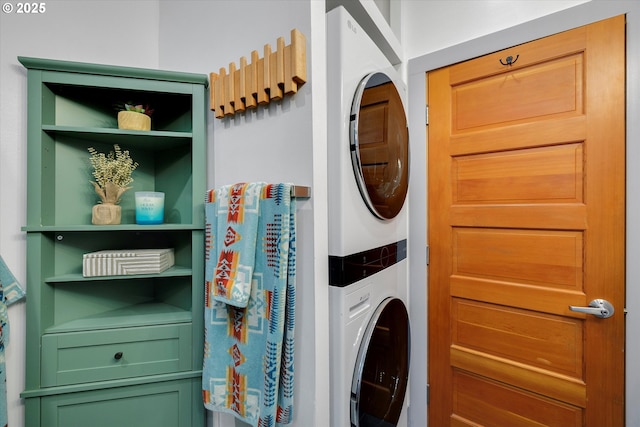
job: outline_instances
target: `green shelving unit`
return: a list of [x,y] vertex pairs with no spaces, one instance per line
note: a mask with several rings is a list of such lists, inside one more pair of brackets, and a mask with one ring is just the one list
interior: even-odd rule
[[[26,388],[21,396],[25,399],[26,427],[84,427],[91,426],[171,427],[204,426],[205,418],[201,395],[203,340],[204,258],[204,197],[206,189],[206,94],[208,81],[205,75],[21,57],[17,58],[27,70],[28,98],[27,164],[27,283],[29,294],[27,305]],[[102,152],[110,152],[116,143],[140,164],[134,173],[133,187],[121,199],[122,221],[120,225],[91,225],[91,209],[98,199],[93,189],[88,146]],[[159,274],[98,277],[82,277],[82,257],[85,253],[108,249],[145,249],[150,248],[174,248],[175,266]],[[149,104],[154,108],[151,131],[118,130],[113,104],[131,101]],[[160,191],[165,193],[165,219],[162,225],[136,225],[134,191]]]

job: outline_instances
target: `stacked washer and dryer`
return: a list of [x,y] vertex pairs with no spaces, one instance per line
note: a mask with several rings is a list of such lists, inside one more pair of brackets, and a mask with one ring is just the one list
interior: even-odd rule
[[405,108],[407,96],[406,88],[393,67],[381,51],[342,6],[327,13],[327,43],[328,54],[329,238],[331,409],[331,427],[407,427],[407,418],[410,341],[409,317],[407,311],[408,281],[407,252],[408,223],[406,202],[409,160],[408,133]]

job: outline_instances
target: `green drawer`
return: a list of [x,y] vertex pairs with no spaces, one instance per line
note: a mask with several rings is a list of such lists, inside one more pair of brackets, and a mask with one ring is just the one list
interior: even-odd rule
[[42,386],[47,387],[117,379],[184,371],[191,369],[191,358],[192,343],[191,324],[175,324],[169,325],[54,334],[47,334],[42,337]]
[[[197,411],[192,407],[193,399],[199,399],[194,394],[193,380],[184,380],[145,384],[136,386],[118,387],[79,393],[71,393],[44,397],[41,401],[41,426],[55,427],[184,427],[204,424],[194,422],[202,417],[201,411]],[[196,400],[201,408],[202,403]]]

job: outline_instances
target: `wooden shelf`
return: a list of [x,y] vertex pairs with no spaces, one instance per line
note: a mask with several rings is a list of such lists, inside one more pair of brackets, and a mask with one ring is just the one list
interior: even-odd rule
[[148,131],[123,130],[114,128],[86,127],[48,125],[43,125],[42,128],[47,133],[79,139],[112,144],[124,144],[142,149],[156,150],[159,148],[172,148],[184,144],[190,144],[193,136],[191,132],[156,131],[152,130]]
[[127,224],[113,225],[64,225],[44,226],[40,225],[30,226],[23,226],[21,231],[42,233],[45,232],[102,232],[125,231],[138,231],[142,232],[149,231],[164,231],[197,230],[204,230],[204,225],[200,224],[176,224],[164,223],[166,224],[150,225]]
[[192,313],[183,309],[163,303],[147,303],[129,306],[82,318],[67,322],[47,328],[44,332],[46,334],[54,333],[83,331],[133,327],[140,326],[191,322],[192,318]]
[[58,276],[54,276],[45,278],[45,283],[53,284],[60,283],[82,283],[98,281],[115,280],[149,279],[169,277],[184,277],[192,275],[192,270],[193,269],[179,266],[174,266],[160,273],[152,274],[127,275],[109,276],[101,276],[85,277],[81,274],[67,274]]

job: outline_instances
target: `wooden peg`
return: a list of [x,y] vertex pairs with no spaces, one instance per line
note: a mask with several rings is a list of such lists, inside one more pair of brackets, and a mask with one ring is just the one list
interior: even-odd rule
[[248,64],[246,69],[245,76],[245,97],[244,102],[246,108],[255,108],[257,105],[256,99],[252,90],[251,91],[253,76],[255,73],[254,69],[257,64]]
[[271,80],[270,76],[271,68],[271,60],[272,50],[270,45],[266,44],[264,47],[264,54],[263,59],[264,65],[263,74],[264,74],[263,78],[265,90],[269,96],[271,89]]
[[306,66],[306,40],[304,35],[297,29],[291,30],[292,62],[292,77],[299,87],[305,83],[307,79]]
[[265,63],[264,58],[258,59],[256,71],[257,77],[256,96],[256,100],[259,105],[265,104],[269,102],[269,98],[265,87],[265,83],[264,79],[265,71],[264,72]]
[[225,96],[229,103],[235,108],[235,80],[236,64],[233,62],[229,64],[228,69],[229,81],[227,87],[225,88],[226,92]]
[[225,103],[223,83],[225,78],[226,72],[225,68],[220,68],[219,72],[218,77],[214,83],[215,101],[216,101],[215,108],[216,114],[216,118],[224,118],[224,107]]
[[283,90],[286,95],[289,95],[297,92],[297,83],[293,80],[292,73],[292,69],[293,67],[291,59],[292,55],[292,50],[291,45],[287,45],[284,49],[284,81]]
[[[233,74],[225,74],[223,82],[224,102],[224,112],[225,116],[229,115],[233,115],[235,112],[233,105],[234,100],[233,99]],[[234,65],[234,72],[235,70],[235,63]]]
[[237,83],[236,81],[236,87],[239,99],[245,108],[246,104],[245,102],[246,98],[246,81],[247,63],[247,59],[243,55],[240,59],[240,65],[238,71],[239,78]]
[[244,102],[242,100],[240,94],[240,70],[235,68],[235,63],[234,66],[234,70],[232,74],[233,86],[233,90],[232,94],[234,102],[233,103],[235,112],[241,112],[245,110]]
[[255,50],[251,52],[251,63],[248,67],[247,80],[248,78],[247,91],[247,99],[245,99],[245,103],[248,108],[253,108],[257,106],[258,80],[258,66],[259,56],[258,52]]
[[284,37],[280,37],[277,39],[276,62],[276,84],[282,88],[284,84],[284,54],[285,44]]
[[210,75],[210,110],[214,111],[216,110],[215,99],[215,92],[214,88],[215,86],[215,82],[218,78],[218,74],[216,73],[211,72]]
[[278,85],[277,76],[277,52],[273,52],[270,59],[269,63],[270,67],[270,90],[269,95],[270,99],[274,100],[278,100],[282,99],[283,95],[282,88]]
[[257,94],[257,90],[258,72],[257,72],[259,57],[259,53],[255,50],[251,52],[251,64],[253,67],[252,73],[250,81],[250,86],[249,90],[255,97]]

